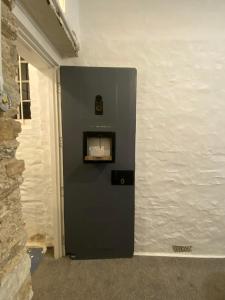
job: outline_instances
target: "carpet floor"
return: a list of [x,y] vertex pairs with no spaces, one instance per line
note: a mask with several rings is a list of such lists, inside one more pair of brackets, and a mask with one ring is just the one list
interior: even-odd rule
[[98,260],[78,261],[73,261],[66,257],[55,261],[51,256],[45,256],[37,270],[32,274],[32,278],[34,294],[33,300],[152,300],[225,300],[225,259],[174,258],[158,257],[135,257],[131,259]]

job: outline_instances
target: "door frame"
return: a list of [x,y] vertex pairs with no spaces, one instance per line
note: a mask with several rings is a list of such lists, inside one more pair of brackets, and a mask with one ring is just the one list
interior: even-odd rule
[[[27,27],[18,22],[19,26],[18,30],[17,47],[25,47],[29,51],[33,51],[42,61],[48,65],[52,75],[53,97],[53,101],[49,103],[50,107],[50,133],[52,170],[53,192],[53,197],[54,201],[53,206],[53,221],[54,243],[54,256],[56,259],[65,255],[64,236],[64,214],[63,205],[64,201],[63,190],[63,172],[62,149],[62,139],[61,116],[61,99],[60,78],[59,71],[61,59],[53,49],[51,52],[51,44],[48,48],[43,44],[35,33],[35,29],[31,33],[31,25]],[[44,44],[48,41],[44,40]],[[18,18],[17,11],[16,17]]]

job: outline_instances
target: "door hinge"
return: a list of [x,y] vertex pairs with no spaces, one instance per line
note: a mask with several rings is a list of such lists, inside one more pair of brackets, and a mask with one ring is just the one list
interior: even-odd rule
[[59,147],[62,148],[63,146],[63,137],[59,137]]
[[60,195],[62,199],[64,196],[64,187],[62,185],[60,188]]
[[57,86],[57,94],[60,95],[61,95],[61,85],[58,81]]

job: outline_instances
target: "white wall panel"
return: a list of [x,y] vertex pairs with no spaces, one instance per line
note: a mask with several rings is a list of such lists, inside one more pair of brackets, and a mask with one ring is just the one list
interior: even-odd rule
[[224,237],[225,219],[225,87],[225,2],[221,0],[213,1],[192,1],[178,0],[166,1],[142,0],[112,1],[98,0],[94,1],[82,0],[80,4],[80,30],[81,50],[79,59],[64,61],[68,64],[95,66],[136,67],[138,72],[137,101],[136,188],[136,240],[135,247],[136,251],[146,253],[172,253],[172,245],[193,245],[193,255],[225,255],[225,241]]

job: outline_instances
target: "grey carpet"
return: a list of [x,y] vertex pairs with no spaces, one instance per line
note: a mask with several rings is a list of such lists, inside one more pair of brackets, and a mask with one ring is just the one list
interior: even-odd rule
[[68,258],[63,258],[59,260],[46,256],[36,271],[32,276],[34,293],[34,300],[139,300],[225,300],[225,259],[202,259],[180,258],[140,257],[135,257],[131,259],[101,260],[77,261],[72,261]]

